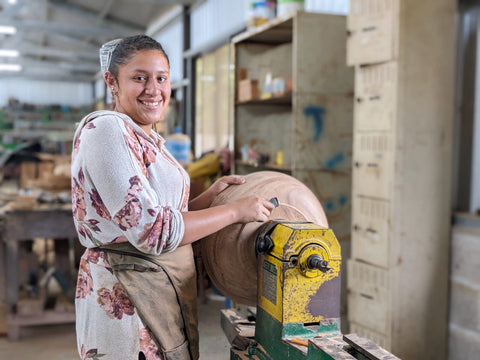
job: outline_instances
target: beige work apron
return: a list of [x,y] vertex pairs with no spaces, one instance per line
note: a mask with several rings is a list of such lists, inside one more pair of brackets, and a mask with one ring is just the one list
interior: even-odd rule
[[196,281],[195,268],[192,247],[189,245],[178,247],[175,251],[155,256],[140,252],[129,243],[118,243],[97,248],[105,253],[106,258],[122,286],[135,306],[138,314],[144,323],[150,330],[164,359],[169,360],[195,360],[199,358]]

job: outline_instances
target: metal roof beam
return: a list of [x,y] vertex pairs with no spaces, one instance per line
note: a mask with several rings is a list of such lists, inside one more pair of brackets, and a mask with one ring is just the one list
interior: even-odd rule
[[[113,0],[111,3],[107,3],[100,13],[87,10],[84,8],[77,5],[61,3],[61,2],[50,0],[50,7],[56,10],[66,12],[78,18],[81,18],[89,24],[96,24],[97,27],[103,27],[111,29],[117,32],[116,35],[124,36],[127,35],[136,34],[145,30],[145,28],[133,25],[129,23],[116,20],[107,19],[108,12],[113,4]],[[101,17],[103,12],[107,12],[102,19],[101,24],[97,24],[99,13]]]
[[99,25],[95,26],[90,24],[83,25],[67,23],[60,23],[36,21],[26,20],[22,21],[0,18],[0,25],[13,26],[20,30],[30,30],[50,32],[57,32],[65,34],[88,35],[119,36],[123,36],[136,34],[144,29],[138,29],[123,27],[103,25]]
[[0,79],[7,78],[24,78],[29,80],[48,81],[52,81],[73,82],[77,83],[84,82],[91,83],[95,80],[90,75],[74,74],[67,72],[62,74],[58,73],[47,73],[43,70],[37,73],[33,72],[24,71],[20,73],[6,73],[0,72]]
[[22,58],[14,63],[20,64],[23,69],[29,69],[33,68],[38,69],[44,69],[56,71],[68,71],[92,74],[92,77],[99,69],[99,65],[95,63],[91,62],[67,62],[57,61],[39,60],[24,58]]
[[21,55],[38,56],[44,56],[55,57],[70,60],[77,60],[80,58],[88,60],[97,61],[98,59],[98,51],[73,50],[69,50],[57,48],[41,46],[36,46],[32,44],[27,45],[22,45],[15,47],[20,53]]

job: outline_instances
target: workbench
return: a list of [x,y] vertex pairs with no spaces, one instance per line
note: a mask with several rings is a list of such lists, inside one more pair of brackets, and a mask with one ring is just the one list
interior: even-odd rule
[[21,209],[3,212],[0,216],[1,223],[0,234],[0,301],[6,301],[7,307],[7,331],[8,339],[13,341],[20,339],[20,327],[40,325],[67,323],[76,321],[74,311],[62,312],[57,312],[53,310],[44,310],[41,314],[25,316],[17,314],[17,305],[19,298],[18,263],[19,244],[24,241],[30,241],[36,238],[49,238],[67,241],[77,237],[73,221],[71,204],[43,204],[33,209]]

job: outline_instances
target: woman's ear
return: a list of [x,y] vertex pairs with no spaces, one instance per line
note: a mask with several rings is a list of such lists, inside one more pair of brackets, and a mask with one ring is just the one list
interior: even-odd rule
[[115,87],[116,83],[115,78],[111,72],[107,71],[106,71],[104,75],[104,79],[107,86],[108,87],[113,91],[113,90]]

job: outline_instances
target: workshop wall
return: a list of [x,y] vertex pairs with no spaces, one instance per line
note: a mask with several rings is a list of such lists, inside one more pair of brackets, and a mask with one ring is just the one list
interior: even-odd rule
[[218,38],[226,38],[242,30],[245,26],[248,15],[248,8],[249,0],[234,1],[208,0],[201,5],[194,9],[191,15],[191,49],[195,49],[203,47],[211,43],[216,42]]
[[181,16],[178,16],[170,22],[167,26],[163,28],[161,32],[149,34],[161,43],[169,57],[170,67],[170,76],[172,84],[175,84],[183,79],[183,25]]
[[305,9],[308,11],[327,13],[336,14],[347,14],[349,7],[349,0],[305,0]]

